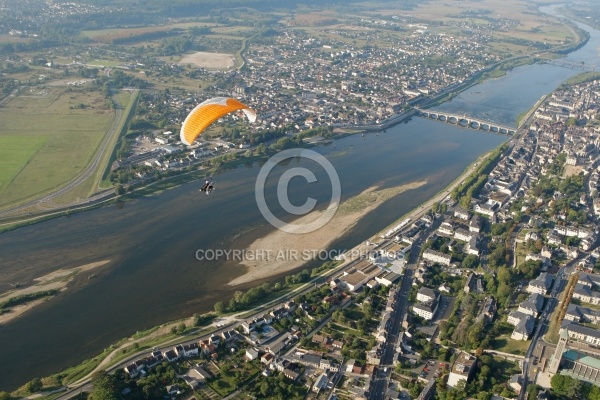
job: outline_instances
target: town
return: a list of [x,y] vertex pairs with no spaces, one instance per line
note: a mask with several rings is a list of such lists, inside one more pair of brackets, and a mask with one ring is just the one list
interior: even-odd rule
[[[429,207],[404,215],[390,215],[391,226],[374,237],[366,238],[357,252],[350,251],[316,269],[291,275],[281,282],[236,293],[229,303],[218,302],[206,325],[190,334],[184,326],[171,332],[178,342],[133,351],[78,386],[56,388],[55,399],[84,398],[89,391],[94,398],[327,399],[546,399],[558,397],[600,399],[600,255],[598,237],[600,162],[600,83],[592,73],[591,78],[562,86],[542,100],[516,130],[466,127],[482,135],[503,134],[507,142],[474,165],[473,171]],[[175,51],[179,38],[165,34],[161,43],[135,49],[119,46],[122,36],[108,46],[90,46],[85,42],[50,49],[30,59],[13,52],[5,55],[2,76],[34,68],[37,83],[66,78],[69,91],[105,90],[111,107],[119,108],[110,90],[130,93],[137,104],[109,168],[108,180],[115,186],[94,198],[119,196],[167,176],[195,172],[287,148],[323,143],[345,134],[380,130],[410,118],[433,118],[427,110],[481,78],[501,72],[505,62],[532,56],[536,62],[551,62],[545,51],[571,48],[584,40],[576,35],[553,42],[518,39],[499,45],[497,35],[519,27],[519,20],[473,11],[474,20],[463,16],[446,25],[398,13],[337,17],[333,25],[322,13],[290,14],[271,29],[254,29],[253,22],[243,19],[246,37],[232,39],[220,30],[223,17],[211,15],[186,32],[218,36],[218,42],[197,46],[182,39],[184,51]],[[193,106],[212,96],[236,97],[252,105],[259,116],[257,124],[246,124],[240,114],[230,114],[191,147],[180,143],[177,130]],[[101,6],[60,4],[36,5],[30,16],[0,19],[0,27],[19,43],[37,37],[36,25],[48,20],[114,12]],[[174,55],[200,50],[238,52],[238,65],[213,69],[175,60]],[[11,77],[0,81],[4,93],[16,93],[30,81]],[[264,304],[244,300],[253,289],[269,300]],[[24,385],[31,394],[40,390],[40,379]],[[193,89],[172,84],[174,78],[193,83]],[[95,60],[118,60],[117,66],[98,65]],[[268,297],[284,286],[290,290],[278,298]],[[313,21],[309,29],[296,29],[308,20]],[[479,125],[501,124],[497,121],[482,121]]]
[[[476,399],[544,399],[552,393],[570,396],[583,391],[590,400],[598,396],[600,354],[596,348],[600,340],[599,320],[600,286],[597,219],[600,213],[598,193],[600,151],[597,146],[600,82],[595,80],[559,88],[542,102],[522,132],[495,152],[447,196],[424,212],[407,218],[361,245],[369,251],[354,259],[341,257],[322,283],[312,284],[296,297],[246,319],[226,314],[210,336],[152,352],[129,363],[116,373],[125,385],[124,396],[135,390],[162,390],[174,397],[196,392],[205,398],[273,398],[285,393],[286,397],[324,399],[397,399],[462,398],[464,392]],[[172,367],[177,373],[167,386],[151,386],[158,376],[163,376]]]

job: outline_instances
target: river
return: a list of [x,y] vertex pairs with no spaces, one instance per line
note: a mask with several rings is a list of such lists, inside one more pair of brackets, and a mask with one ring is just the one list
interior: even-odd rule
[[[534,64],[521,66],[509,71],[506,75],[499,78],[489,80],[463,91],[450,101],[435,107],[436,110],[445,111],[450,113],[467,114],[467,116],[478,118],[503,125],[514,126],[517,118],[521,113],[528,110],[543,96],[553,91],[563,82],[569,78],[584,71],[550,64]],[[590,39],[585,45],[561,59],[577,65],[582,65],[587,69],[600,69],[600,59],[599,55],[600,43],[600,32],[586,25],[576,23],[580,28],[584,29],[590,33]],[[558,6],[541,7],[543,12],[559,17],[556,11]]]
[[[226,171],[215,177],[217,189],[210,197],[198,192],[198,182],[188,183],[162,193],[138,199],[123,206],[111,206],[37,224],[0,235],[0,291],[6,291],[13,282],[30,282],[35,277],[60,268],[69,268],[100,260],[112,260],[91,279],[86,276],[76,279],[68,290],[10,323],[0,326],[0,389],[9,390],[33,378],[48,375],[94,355],[118,339],[164,322],[210,310],[216,300],[226,300],[236,288],[227,287],[226,283],[243,273],[241,266],[196,261],[194,255],[197,249],[224,248],[242,245],[266,234],[272,229],[259,212],[254,195],[254,183],[261,165],[253,164]],[[349,248],[377,232],[448,185],[476,158],[506,140],[505,136],[465,129],[416,117],[378,134],[354,135],[314,149],[330,160],[340,177],[343,198],[348,198],[374,185],[384,188],[424,179],[429,182],[420,188],[402,194],[388,201],[367,216],[349,233],[331,245],[335,249]],[[514,126],[516,116],[530,108],[541,96],[554,90],[558,84],[579,71],[551,65],[530,65],[516,68],[503,77],[477,85],[438,108]],[[293,183],[290,197],[302,200],[310,195],[323,203],[332,194],[323,172],[316,170],[318,181],[310,187],[300,182]],[[568,56],[573,61],[585,61],[589,66],[595,62],[600,35],[598,31],[586,27],[592,36],[587,45]],[[272,198],[275,191],[274,179],[270,179],[266,198]],[[314,169],[308,161],[290,161]],[[275,179],[283,173],[282,167],[274,170]]]

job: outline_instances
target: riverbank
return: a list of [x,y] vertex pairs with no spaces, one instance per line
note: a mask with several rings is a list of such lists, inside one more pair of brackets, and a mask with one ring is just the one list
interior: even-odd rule
[[[138,187],[134,187],[125,194],[118,195],[113,191],[106,191],[89,199],[65,206],[38,212],[30,212],[25,215],[18,215],[6,218],[3,222],[0,218],[0,234],[6,232],[26,226],[32,225],[52,219],[92,210],[109,205],[134,200],[139,197],[152,195],[178,186],[182,184],[205,178],[207,175],[212,176],[231,169],[256,162],[265,162],[273,153],[259,155],[253,155],[249,157],[240,157],[215,165],[200,165],[197,169],[189,171],[175,171],[175,174],[162,179],[149,182]],[[382,131],[409,118],[414,113],[407,113],[394,116],[379,125],[373,125],[372,129],[341,127],[335,128],[335,134],[330,137],[312,142],[305,142],[304,147],[310,148],[317,145],[324,144],[330,140],[338,140],[348,136],[367,131]]]
[[[250,254],[260,254],[265,256],[252,260],[244,260],[241,264],[248,269],[245,274],[234,279],[227,284],[233,286],[244,284],[263,279],[296,269],[312,259],[318,259],[320,252],[328,252],[328,246],[351,229],[370,212],[387,200],[403,192],[421,187],[428,181],[419,181],[395,187],[379,190],[374,187],[369,188],[358,195],[342,203],[333,217],[327,224],[313,232],[301,234],[288,233],[282,230],[276,230],[264,237],[255,240],[246,250]],[[324,211],[314,211],[295,220],[291,224],[307,224],[321,217]]]
[[[111,371],[123,366],[122,364],[137,354],[142,350],[153,347],[173,346],[177,343],[190,340],[190,336],[179,336],[171,334],[171,329],[184,323],[189,327],[193,325],[188,317],[187,319],[173,321],[139,333],[127,339],[119,340],[109,347],[101,354],[61,373],[57,376],[68,378],[64,383],[69,382],[71,388],[79,388],[87,383],[95,370],[106,369]],[[338,212],[340,218],[346,218],[358,221],[362,218],[368,218],[368,214],[360,211],[366,207],[377,207],[370,204],[376,200],[378,205],[397,194],[420,187],[424,182],[419,181],[383,190],[370,188],[342,204]],[[454,188],[470,176],[490,153],[489,152],[481,156],[464,170],[450,185],[407,213],[399,217],[395,215],[390,218],[390,226],[407,217],[415,220],[430,210],[433,203],[444,200]],[[227,324],[228,328],[233,328],[236,321],[242,321],[250,311],[246,310],[240,313],[223,316],[217,320],[212,321],[211,327],[218,322],[217,329],[223,329],[223,325]],[[365,237],[358,245],[347,252],[354,253],[367,250],[372,247],[365,245],[365,240],[370,238]],[[380,232],[385,232],[387,228],[371,235],[370,242],[381,242]],[[281,298],[287,299],[306,286],[294,288],[289,294],[282,293]],[[332,270],[326,271],[325,274],[336,273],[347,265],[348,261]],[[264,310],[264,307],[256,307],[255,310]],[[209,331],[203,331],[198,334],[208,334]],[[273,307],[274,303],[269,303],[268,307]],[[330,221],[329,225],[333,225],[335,221]],[[262,273],[273,272],[263,270]],[[277,270],[277,275],[282,271]],[[312,283],[306,285],[312,286]]]

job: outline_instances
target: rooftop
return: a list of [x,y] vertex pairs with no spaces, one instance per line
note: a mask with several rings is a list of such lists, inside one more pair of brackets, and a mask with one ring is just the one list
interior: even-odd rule
[[467,376],[472,366],[476,362],[477,358],[465,352],[461,352],[460,354],[454,363],[452,367],[452,373],[458,374],[460,375]]
[[563,358],[575,362],[594,368],[595,368],[600,370],[600,359],[596,358],[580,352],[573,350],[568,350],[563,354]]

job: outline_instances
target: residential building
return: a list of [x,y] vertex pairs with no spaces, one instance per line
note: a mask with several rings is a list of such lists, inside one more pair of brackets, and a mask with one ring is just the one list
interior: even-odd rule
[[520,311],[512,311],[508,316],[507,322],[510,324],[514,326],[518,325],[520,321],[525,319],[529,314],[524,313]]
[[199,353],[199,348],[198,343],[193,343],[189,344],[183,345],[178,345],[175,347],[175,351],[180,359],[181,358],[197,357]]
[[576,322],[586,322],[596,324],[600,324],[600,311],[581,306],[572,303],[568,305],[567,310],[565,314],[564,319]]
[[416,300],[420,302],[431,302],[438,299],[440,294],[436,291],[433,289],[426,287],[422,286],[417,293]]
[[488,216],[492,222],[495,222],[496,213],[497,205],[495,205],[484,203],[482,204],[478,203],[474,206],[473,210],[477,213]]
[[520,374],[516,374],[512,375],[509,381],[509,385],[514,392],[518,394],[521,392],[522,386],[522,378]]
[[326,389],[329,380],[328,379],[327,374],[321,374],[317,379],[315,383],[313,384],[312,391],[318,394],[321,390]]
[[450,255],[436,251],[431,249],[427,249],[423,254],[423,259],[430,261],[434,263],[438,263],[444,265],[449,266],[451,262],[451,255]]
[[518,311],[523,313],[528,314],[536,318],[543,309],[544,297],[538,293],[532,293],[528,298],[528,299],[524,301],[519,304]]
[[489,296],[485,301],[482,307],[480,312],[477,317],[477,322],[483,321],[485,326],[492,321],[495,315],[496,311],[496,302],[493,296]]
[[463,289],[465,293],[469,293],[471,292],[476,279],[474,274],[473,273],[469,273],[465,285]]
[[248,348],[247,350],[246,348],[245,356],[247,359],[251,361],[257,359],[259,355],[258,349],[254,348]]
[[468,221],[470,216],[469,212],[460,207],[456,207],[455,211],[454,212],[454,217],[465,221]]
[[297,380],[300,375],[300,374],[287,368],[283,370],[283,372],[284,376],[294,381]]
[[471,379],[475,371],[475,366],[477,358],[463,351],[459,355],[452,366],[448,379],[447,385],[452,388],[456,386],[461,380],[465,380],[467,384],[470,378]]
[[518,324],[515,327],[510,337],[515,340],[528,340],[533,332],[535,324],[535,319],[531,315],[527,315],[524,319],[520,320]]
[[300,356],[298,361],[303,364],[314,367],[315,368],[319,368],[321,363],[322,356],[317,354],[309,353],[307,353],[301,356]]
[[468,243],[476,234],[465,229],[460,228],[455,230],[454,234],[454,238],[457,240],[463,241]]
[[454,235],[454,227],[452,223],[447,221],[441,224],[437,231],[440,235],[445,236],[450,236],[450,237]]
[[570,340],[577,341],[596,346],[600,345],[600,331],[595,329],[580,325],[570,321],[564,321],[561,330],[566,330]]
[[478,257],[480,255],[479,242],[478,238],[477,236],[473,236],[468,242],[468,243],[466,247],[467,254],[474,255]]
[[413,312],[421,317],[426,320],[431,320],[437,311],[439,305],[439,301],[437,300],[432,301],[413,305]]
[[469,226],[469,231],[471,232],[478,233],[481,231],[482,225],[482,218],[478,215],[472,215],[474,216],[470,219]]
[[551,287],[553,282],[553,276],[543,271],[535,280],[530,281],[528,286],[527,291],[531,293],[537,293],[543,295],[547,294]]
[[600,304],[600,292],[592,290],[592,287],[586,285],[578,282],[575,286],[573,293],[572,298],[579,300],[582,302],[593,304]]

